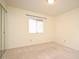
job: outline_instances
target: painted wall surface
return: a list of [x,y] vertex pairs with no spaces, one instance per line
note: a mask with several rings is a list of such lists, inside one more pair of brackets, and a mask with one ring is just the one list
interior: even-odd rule
[[69,12],[68,12],[56,17],[56,42],[57,42],[64,45],[68,47],[70,47],[74,49],[79,50],[79,8],[77,8],[73,10]]
[[[8,48],[13,48],[25,46],[36,44],[38,44],[46,42],[53,41],[55,36],[54,37],[55,31],[55,27],[54,29],[55,25],[55,22],[53,17],[51,17],[43,15],[29,11],[17,8],[11,7],[9,5],[8,10],[8,14],[7,27],[8,25],[7,29],[8,27],[7,32],[7,44],[8,42],[7,48],[10,49]],[[29,18],[24,14],[32,14],[38,16],[47,17],[47,20],[44,20],[44,33],[43,33],[37,34],[39,33],[35,34],[32,34],[28,32],[28,22]]]
[[[61,44],[74,49],[79,50],[79,8],[77,8],[73,10],[70,11],[58,16],[54,17],[52,17],[36,13],[34,13],[34,12],[21,9],[13,7],[10,7],[9,5],[8,9],[8,13],[7,26],[7,42],[8,46],[7,44],[7,49],[20,47],[32,45],[37,44],[43,43],[51,41],[54,41]],[[36,34],[32,34],[28,32],[28,22],[29,18],[24,14],[32,14],[38,16],[47,17],[47,20],[44,20],[44,33]]]

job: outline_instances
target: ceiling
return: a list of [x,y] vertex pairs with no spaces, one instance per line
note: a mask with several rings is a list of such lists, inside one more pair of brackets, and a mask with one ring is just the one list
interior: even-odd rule
[[20,8],[21,8],[35,12],[41,13],[46,15],[53,16],[58,15],[73,9],[79,7],[79,0],[55,0],[55,3],[53,5],[49,5],[47,2],[47,0],[7,0],[8,5],[14,6]]

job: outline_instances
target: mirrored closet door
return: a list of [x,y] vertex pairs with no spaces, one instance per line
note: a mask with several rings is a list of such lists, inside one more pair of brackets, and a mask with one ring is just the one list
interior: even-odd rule
[[1,9],[2,9],[0,5],[0,56],[1,58],[2,50],[1,52],[2,46],[2,16]]
[[5,25],[6,15],[6,11],[2,5],[0,5],[0,58],[1,58],[5,51]]

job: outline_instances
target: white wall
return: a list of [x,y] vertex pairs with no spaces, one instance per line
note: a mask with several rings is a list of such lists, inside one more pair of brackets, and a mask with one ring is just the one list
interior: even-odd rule
[[[79,8],[77,8],[71,11],[65,13],[61,15],[55,17],[51,17],[49,16],[43,15],[29,11],[13,7],[10,7],[9,5],[8,10],[8,14],[7,27],[8,25],[7,30],[7,40],[8,46],[7,44],[7,49],[21,47],[30,45],[43,43],[51,41],[55,41],[66,46],[74,49],[79,50]],[[42,34],[32,34],[28,33],[28,18],[29,17],[25,16],[25,14],[31,14],[44,17],[46,17],[49,19],[45,20],[44,24],[45,22],[45,32]]]
[[61,44],[65,45],[74,49],[79,50],[79,8],[77,8],[73,10],[68,12],[56,17],[56,42],[60,43]]
[[[8,49],[13,48],[25,46],[29,45],[42,43],[46,42],[53,41],[55,36],[54,37],[55,31],[55,27],[54,29],[55,25],[55,22],[53,17],[51,17],[43,15],[29,11],[17,8],[11,7],[9,5],[8,10],[8,16],[7,25],[8,25],[7,29],[8,27],[7,31],[8,29],[7,34],[7,42],[8,40],[7,44],[8,43],[7,47]],[[44,31],[45,29],[44,33],[40,34],[32,34],[28,33],[28,20],[29,20],[27,16],[24,14],[32,14],[38,16],[47,17],[47,20],[44,20],[44,28],[45,26]]]

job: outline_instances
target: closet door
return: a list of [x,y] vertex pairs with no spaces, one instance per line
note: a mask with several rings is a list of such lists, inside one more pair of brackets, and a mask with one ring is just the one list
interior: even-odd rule
[[2,8],[2,51],[4,54],[5,46],[5,10],[6,9]]
[[1,51],[2,47],[2,14],[1,9],[2,9],[0,5],[0,57],[1,59],[2,49]]
[[0,5],[0,58],[1,59],[1,56],[4,54],[5,50],[5,20],[6,12],[4,8]]

